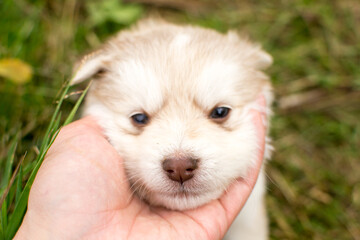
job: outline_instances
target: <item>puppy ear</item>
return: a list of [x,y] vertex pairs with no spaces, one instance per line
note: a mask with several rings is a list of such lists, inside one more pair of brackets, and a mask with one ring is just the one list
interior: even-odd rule
[[254,68],[258,70],[263,70],[269,67],[273,62],[271,55],[270,55],[261,48],[261,46],[255,43],[255,44],[245,35],[239,35],[237,32],[233,31],[229,31],[227,34],[228,39],[232,42],[236,44],[238,47],[239,55],[240,53],[244,60],[244,64],[248,66],[249,67]]
[[108,70],[108,66],[111,58],[111,56],[103,54],[102,51],[97,51],[90,54],[84,56],[81,61],[75,65],[75,66],[72,78],[70,84],[72,85],[77,84],[83,81],[92,77],[98,73]]
[[250,58],[252,62],[251,63],[256,69],[260,70],[264,70],[273,64],[273,59],[270,54],[267,53],[260,48],[259,48],[257,49],[256,49],[252,57]]
[[273,61],[272,57],[268,53],[261,49],[261,47],[257,45],[252,45],[250,49],[252,49],[246,54],[244,54],[245,60],[245,64],[248,66],[257,70],[264,70],[269,67],[273,62]]

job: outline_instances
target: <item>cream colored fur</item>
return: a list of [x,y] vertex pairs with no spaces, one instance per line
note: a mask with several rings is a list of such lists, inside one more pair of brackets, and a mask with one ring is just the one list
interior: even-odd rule
[[[213,30],[190,26],[178,26],[162,21],[147,20],[140,23],[135,27],[121,32],[109,41],[99,50],[84,58],[78,67],[72,83],[78,83],[101,72],[94,80],[87,96],[84,114],[97,117],[111,143],[123,158],[128,178],[135,193],[150,204],[178,210],[194,208],[220,196],[233,180],[246,176],[247,171],[254,163],[258,149],[255,130],[248,112],[253,108],[260,108],[254,103],[257,97],[263,93],[270,107],[272,100],[271,87],[267,77],[261,71],[271,65],[273,59],[258,46],[232,32],[221,34]],[[253,193],[227,235],[228,239],[267,239],[266,215],[263,200],[265,183],[262,172]],[[191,154],[201,161],[194,177],[182,185],[169,179],[161,168],[165,157],[177,153]],[[230,117],[222,123],[217,123],[208,117],[212,109],[217,106],[226,106],[231,108]],[[149,115],[150,121],[146,126],[140,127],[133,124],[130,115],[145,112]],[[269,107],[262,110],[268,113]]]

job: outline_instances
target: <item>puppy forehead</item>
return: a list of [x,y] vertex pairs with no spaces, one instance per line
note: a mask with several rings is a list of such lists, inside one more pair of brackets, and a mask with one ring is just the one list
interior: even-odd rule
[[[175,100],[184,104],[189,103],[194,103],[194,101],[203,108],[207,110],[219,104],[230,104],[232,96],[236,95],[237,84],[239,81],[241,73],[239,66],[234,62],[221,58],[207,59],[194,64],[187,57],[185,53],[181,60],[178,56],[177,61],[158,61],[156,66],[153,62],[141,61],[134,58],[124,62],[117,68],[121,87],[121,93],[132,99],[133,104],[140,104],[143,110],[152,111],[155,105],[157,107],[167,101]],[[175,44],[185,44],[178,42]],[[184,41],[183,39],[177,40]],[[166,57],[171,58],[171,56]]]
[[114,70],[115,73],[112,78],[114,85],[113,91],[117,94],[123,95],[122,99],[126,99],[129,108],[133,111],[155,111],[154,107],[162,104],[164,100],[164,87],[160,79],[156,73],[156,71],[144,62],[137,59],[127,59],[126,61],[116,64]]
[[238,97],[238,86],[241,79],[241,68],[234,62],[228,60],[226,59],[218,58],[208,62],[200,72],[196,80],[196,94],[194,97],[198,104],[204,108],[212,108],[213,106],[221,104],[230,105],[234,104],[235,99],[234,98]]
[[173,38],[172,43],[174,46],[174,47],[179,48],[183,48],[188,44],[190,43],[191,39],[192,39],[190,35],[185,33],[180,33],[178,34]]
[[179,101],[196,103],[206,110],[222,103],[229,104],[229,99],[234,98],[239,84],[238,83],[243,74],[239,62],[234,55],[234,48],[229,49],[225,38],[217,41],[210,38],[205,41],[198,37],[186,32],[181,32],[167,38],[142,42],[137,45],[130,45],[125,51],[119,52],[119,59],[113,62],[112,66],[113,78],[114,82],[119,85],[112,90],[126,96],[130,104],[147,111],[154,111],[165,102],[175,98]]

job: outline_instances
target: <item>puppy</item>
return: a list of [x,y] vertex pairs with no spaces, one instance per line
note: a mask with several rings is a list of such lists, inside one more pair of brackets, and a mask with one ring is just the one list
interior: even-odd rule
[[[265,96],[268,106],[267,113],[272,100],[271,86],[267,76],[262,71],[272,63],[272,58],[257,45],[239,37],[235,32],[221,34],[213,30],[190,26],[179,26],[160,20],[144,20],[135,27],[121,32],[109,41],[99,50],[85,57],[81,62],[72,80],[72,85],[89,78],[95,78],[86,98],[84,114],[94,116],[98,119],[111,143],[123,158],[129,181],[134,192],[150,204],[177,210],[183,210],[197,207],[219,197],[235,179],[246,176],[247,171],[255,164],[258,149],[255,129],[249,114],[250,109],[256,107],[255,101],[259,95]],[[227,235],[227,239],[267,239],[267,222],[263,199],[265,184],[264,176],[261,172],[255,188],[248,201]]]

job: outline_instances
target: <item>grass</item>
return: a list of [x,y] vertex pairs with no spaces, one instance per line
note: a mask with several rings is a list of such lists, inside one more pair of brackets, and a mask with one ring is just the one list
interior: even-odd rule
[[[107,0],[101,5],[93,1],[87,1],[3,0],[0,6],[0,58],[18,58],[30,64],[35,72],[30,83],[20,85],[0,77],[0,188],[2,197],[9,183],[14,182],[1,208],[0,239],[9,239],[16,230],[26,207],[27,192],[36,171],[57,129],[66,122],[67,116],[75,116],[71,111],[77,100],[76,96],[65,97],[63,88],[70,77],[73,64],[81,55],[98,46],[107,37],[130,24],[142,15],[159,14],[170,20],[191,23],[213,28],[223,32],[229,29],[236,29],[249,35],[263,44],[264,48],[273,55],[275,61],[269,72],[273,80],[277,99],[274,105],[275,116],[272,122],[272,134],[276,150],[267,170],[269,178],[267,203],[269,212],[272,239],[360,239],[360,120],[360,18],[360,3],[356,0],[329,1],[319,0],[250,1],[210,0],[186,1],[175,0],[166,2],[154,0],[136,0],[140,5],[121,4],[114,0]],[[10,179],[20,160],[24,160],[15,178]],[[63,104],[56,110],[59,99]]]

